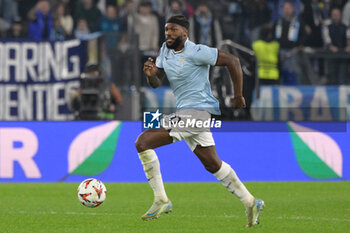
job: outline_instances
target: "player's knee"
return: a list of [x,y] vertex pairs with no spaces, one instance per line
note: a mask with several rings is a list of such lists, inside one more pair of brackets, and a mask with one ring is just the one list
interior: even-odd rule
[[213,173],[217,172],[220,168],[220,164],[212,163],[210,164],[204,164],[205,169],[208,171],[208,172]]
[[143,135],[140,135],[137,139],[135,143],[135,146],[137,150],[139,153],[144,151],[148,149],[151,149],[149,148],[148,147],[146,141],[142,138],[144,138]]

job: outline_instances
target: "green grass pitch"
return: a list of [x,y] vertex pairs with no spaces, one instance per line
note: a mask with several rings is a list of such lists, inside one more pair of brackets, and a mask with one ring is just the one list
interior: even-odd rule
[[152,204],[153,198],[151,190],[147,183],[105,183],[108,191],[105,203],[96,208],[88,208],[81,205],[76,196],[77,183],[0,183],[0,203],[1,207],[0,216],[0,233],[9,232],[51,233],[58,232],[87,233],[91,232],[106,233],[124,232],[129,233],[164,233],[187,232],[191,233],[204,232],[212,233],[241,232],[260,232],[273,233],[277,232],[306,233],[314,232],[321,233],[344,233],[350,231],[350,182],[249,182],[245,185],[258,197],[264,199],[266,206],[260,216],[260,224],[252,228],[245,228],[246,222],[243,205],[219,183],[165,183],[167,192],[174,205],[173,212],[153,221],[142,221],[140,217]]

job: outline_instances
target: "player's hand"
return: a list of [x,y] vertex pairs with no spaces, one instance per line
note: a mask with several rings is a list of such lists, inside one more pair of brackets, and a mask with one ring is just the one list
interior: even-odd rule
[[238,96],[234,97],[231,97],[231,102],[234,108],[245,108],[246,106],[245,100],[243,96]]
[[143,70],[146,76],[151,77],[156,75],[158,71],[158,69],[155,64],[153,59],[152,58],[148,58],[148,59],[144,64]]

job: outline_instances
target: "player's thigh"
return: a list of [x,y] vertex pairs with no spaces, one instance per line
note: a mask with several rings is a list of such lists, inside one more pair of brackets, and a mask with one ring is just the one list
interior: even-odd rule
[[170,136],[168,131],[163,128],[159,128],[161,129],[149,129],[140,134],[135,143],[136,149],[140,152],[144,151],[148,149],[152,149],[165,145],[169,144],[173,142],[173,138]]

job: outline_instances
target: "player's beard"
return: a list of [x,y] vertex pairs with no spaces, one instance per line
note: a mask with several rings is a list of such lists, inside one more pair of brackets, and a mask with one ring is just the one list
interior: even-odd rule
[[180,36],[176,38],[175,39],[171,45],[168,45],[168,43],[166,43],[167,48],[171,49],[175,49],[180,45],[182,41],[181,36]]

